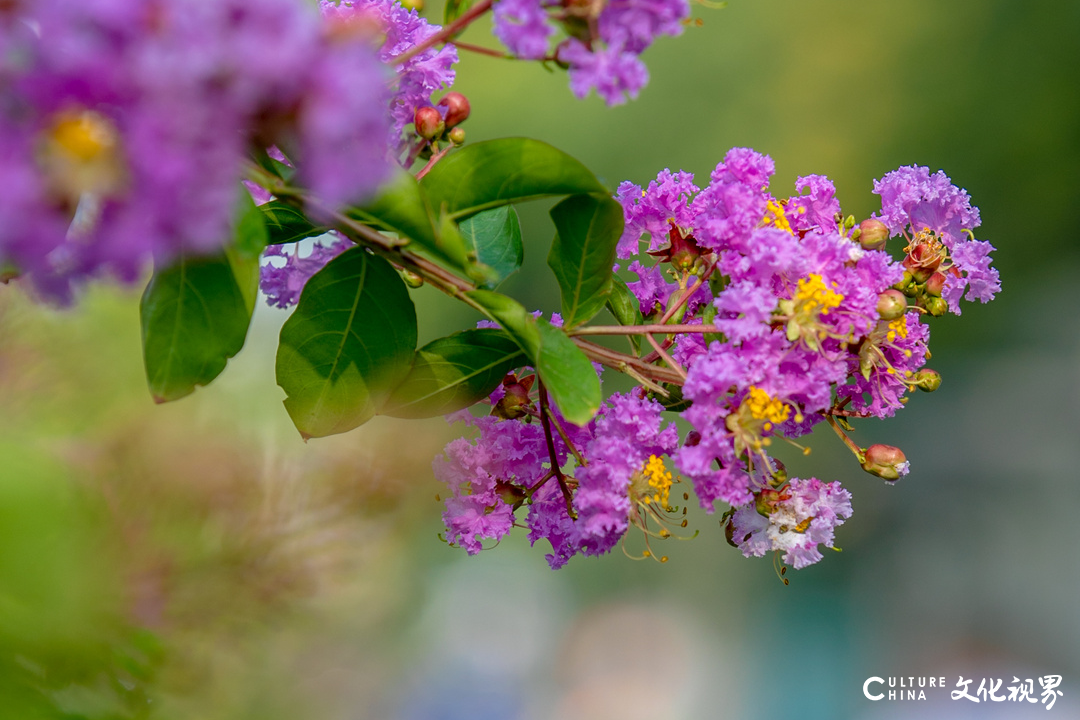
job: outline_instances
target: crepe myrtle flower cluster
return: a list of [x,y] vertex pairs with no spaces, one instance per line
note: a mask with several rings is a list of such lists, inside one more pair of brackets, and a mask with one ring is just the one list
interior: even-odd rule
[[[571,92],[583,99],[593,90],[609,105],[618,105],[636,97],[648,81],[648,71],[639,56],[661,35],[678,36],[690,14],[689,0],[498,0],[494,6],[494,34],[514,56],[525,59],[553,60],[568,69]],[[551,37],[561,32],[565,37],[551,53]]]
[[[798,178],[793,197],[776,197],[768,188],[774,161],[748,148],[730,150],[702,190],[689,173],[664,171],[645,188],[627,181],[617,188],[626,223],[616,254],[639,279],[628,284],[644,319],[639,331],[654,349],[640,359],[673,369],[682,382],[653,381],[639,373],[637,390],[612,396],[585,428],[566,423],[529,372],[511,374],[489,400],[489,416],[457,415],[480,432],[477,438],[453,440],[433,467],[446,486],[446,541],[475,553],[523,521],[532,543],[546,538],[552,549],[548,563],[559,568],[572,556],[605,554],[636,528],[644,536],[645,556],[655,557],[651,541],[684,534],[686,508],[672,502],[676,483],[687,480],[707,514],[726,506],[720,515],[730,542],[749,557],[773,552],[776,559],[797,569],[821,560],[821,547],[833,547],[835,528],[851,516],[851,496],[839,483],[792,476],[769,452],[777,439],[809,452],[796,440],[825,421],[866,471],[891,483],[908,473],[909,464],[900,448],[879,444],[861,448],[849,435],[854,418],[886,418],[905,405],[912,390],[937,390],[942,376],[924,365],[930,356],[928,319],[946,312],[960,313],[960,300],[988,302],[1001,289],[997,273],[989,264],[990,244],[973,238],[980,219],[968,196],[943,174],[909,166],[887,174],[873,185],[882,202],[881,212],[861,223],[842,215],[833,184],[820,174]],[[666,415],[679,414],[690,430],[682,437]],[[902,237],[904,246],[887,247],[889,237]]]

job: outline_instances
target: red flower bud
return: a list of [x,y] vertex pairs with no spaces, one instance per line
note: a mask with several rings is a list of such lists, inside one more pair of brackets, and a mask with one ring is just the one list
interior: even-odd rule
[[445,129],[445,123],[439,111],[433,107],[421,107],[416,110],[414,117],[414,124],[417,134],[424,139],[431,140],[441,135]]
[[874,444],[865,450],[862,469],[867,472],[889,481],[895,481],[900,477],[907,474],[909,470],[909,465],[902,450],[896,447],[880,444]]
[[927,280],[925,291],[930,295],[940,297],[946,280],[946,275],[938,270]]
[[449,92],[437,103],[441,107],[446,107],[447,111],[445,119],[446,128],[453,128],[466,120],[470,114],[470,104],[465,96],[457,92]]

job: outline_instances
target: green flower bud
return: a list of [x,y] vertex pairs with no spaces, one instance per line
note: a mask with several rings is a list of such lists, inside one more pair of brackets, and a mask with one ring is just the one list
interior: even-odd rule
[[901,292],[895,289],[889,289],[879,295],[877,306],[877,311],[882,320],[894,320],[903,316],[907,309],[907,301],[905,295]]
[[899,290],[906,296],[913,299],[918,293],[918,287],[910,271],[905,271],[902,280],[893,286],[893,288]]
[[896,447],[880,444],[875,444],[864,450],[864,461],[861,468],[867,472],[889,481],[894,481],[908,473],[909,469],[909,464],[902,450]]
[[399,3],[407,10],[415,10],[420,14],[424,9],[424,0],[399,0]]
[[455,146],[459,146],[463,144],[465,140],[465,130],[459,127],[454,127],[448,134],[448,138]]
[[889,232],[887,226],[879,220],[873,219],[868,219],[860,222],[859,229],[858,240],[861,246],[867,250],[879,250],[884,248],[889,236]]
[[914,374],[909,380],[913,385],[926,392],[932,392],[936,390],[940,387],[942,380],[941,374],[934,370],[928,368],[924,368],[914,373]]
[[401,275],[406,285],[412,288],[418,288],[422,286],[424,282],[423,278],[418,274],[408,270],[402,270]]
[[928,296],[923,298],[922,305],[931,316],[938,317],[943,316],[948,310],[948,304],[940,297]]
[[414,125],[417,134],[424,139],[431,140],[440,136],[445,131],[445,123],[439,111],[433,107],[421,107],[416,110],[414,117]]

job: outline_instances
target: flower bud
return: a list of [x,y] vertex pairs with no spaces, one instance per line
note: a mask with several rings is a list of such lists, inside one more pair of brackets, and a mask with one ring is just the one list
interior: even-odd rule
[[407,10],[415,10],[420,14],[424,9],[424,0],[399,0],[400,5]]
[[923,298],[922,305],[931,316],[938,317],[943,316],[948,310],[948,304],[940,297],[929,296]]
[[911,272],[913,277],[917,283],[925,283],[934,273],[941,264],[945,257],[945,250],[939,243],[925,242],[920,242],[911,249],[903,262],[904,267]]
[[936,390],[940,387],[942,380],[940,373],[927,367],[918,371],[909,379],[911,383],[920,389],[926,392],[932,392]]
[[769,488],[760,491],[756,499],[755,508],[760,515],[767,517],[776,511],[776,508],[783,499],[782,491]]
[[446,128],[453,128],[466,120],[470,114],[470,104],[466,97],[460,93],[456,92],[449,92],[438,102],[438,106],[447,108],[445,119]]
[[495,492],[503,502],[515,509],[521,506],[526,498],[524,489],[516,485],[500,480],[495,483]]
[[918,294],[918,289],[911,272],[905,270],[901,281],[892,287],[902,292],[906,297],[913,298]]
[[946,280],[946,275],[938,270],[926,281],[925,292],[931,296],[940,297]]
[[903,452],[897,447],[880,444],[874,444],[865,450],[865,458],[861,468],[867,472],[889,481],[894,481],[908,473],[909,469],[909,464]]
[[889,232],[887,226],[879,220],[870,218],[861,222],[859,226],[859,231],[858,240],[861,246],[867,250],[878,250],[883,249],[889,236]]
[[422,286],[424,282],[423,277],[418,274],[408,270],[402,270],[401,275],[406,285],[411,288],[418,288]]
[[511,374],[503,380],[504,395],[492,409],[491,415],[504,419],[515,419],[528,415],[532,405],[529,395],[529,391],[532,385],[532,377],[527,378],[523,381],[519,381],[515,375]]
[[877,311],[882,320],[894,320],[904,316],[907,308],[907,301],[905,295],[897,289],[889,289],[879,295],[877,306]]
[[441,135],[445,129],[445,123],[440,112],[433,107],[421,107],[416,110],[414,117],[414,124],[417,134],[424,139],[431,140]]
[[463,144],[465,140],[465,131],[459,127],[451,129],[448,134],[448,138],[455,146],[459,146]]

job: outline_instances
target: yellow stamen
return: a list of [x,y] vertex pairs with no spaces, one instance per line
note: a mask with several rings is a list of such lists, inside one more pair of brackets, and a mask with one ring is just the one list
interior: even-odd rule
[[744,401],[752,416],[756,419],[764,419],[774,423],[781,423],[787,420],[791,412],[791,408],[779,400],[770,397],[764,390],[752,386],[749,391]]
[[828,314],[829,310],[838,307],[844,299],[843,295],[828,287],[821,276],[817,274],[811,274],[805,278],[801,278],[798,282],[794,299],[801,304],[801,308],[804,312],[811,313],[820,309],[821,314]]
[[791,234],[794,234],[786,215],[782,205],[778,202],[770,199],[767,203],[767,212],[762,221],[762,226],[772,226],[785,231]]

